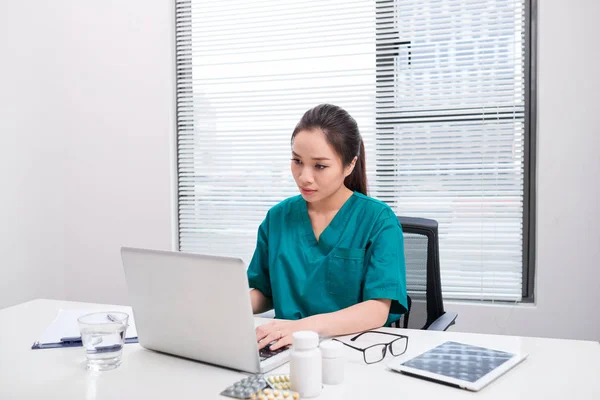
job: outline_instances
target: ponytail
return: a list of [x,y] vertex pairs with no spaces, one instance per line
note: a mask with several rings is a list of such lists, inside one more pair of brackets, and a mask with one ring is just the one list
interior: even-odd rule
[[353,170],[351,174],[345,178],[344,183],[347,188],[353,191],[356,191],[364,195],[368,195],[367,192],[367,186],[366,165],[364,143],[361,138],[359,153]]

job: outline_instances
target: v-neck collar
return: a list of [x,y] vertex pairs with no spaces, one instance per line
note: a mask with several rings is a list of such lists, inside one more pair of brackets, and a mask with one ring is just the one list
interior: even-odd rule
[[337,243],[343,228],[346,224],[344,223],[347,218],[347,211],[354,202],[356,197],[354,191],[351,196],[347,199],[337,212],[333,218],[320,234],[319,240],[316,239],[310,219],[306,200],[302,199],[301,204],[301,210],[303,230],[303,237],[309,245],[308,247],[312,254],[313,258],[319,255],[327,256]]

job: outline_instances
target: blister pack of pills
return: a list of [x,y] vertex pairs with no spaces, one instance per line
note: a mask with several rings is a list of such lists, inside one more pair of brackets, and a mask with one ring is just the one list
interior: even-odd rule
[[256,397],[251,397],[251,400],[299,400],[300,398],[299,394],[296,392],[288,390],[284,390],[272,389],[266,388],[256,394]]
[[248,377],[236,382],[232,385],[225,389],[221,394],[225,396],[242,399],[249,399],[253,395],[262,390],[268,387],[266,381],[262,375],[252,375]]
[[289,390],[290,384],[289,379],[289,375],[275,375],[265,376],[260,374],[258,375],[252,375],[237,382],[222,391],[221,395],[239,399],[264,400],[300,400],[299,393]]
[[290,380],[290,376],[285,374],[280,375],[269,375],[264,377],[266,382],[272,389],[281,390],[290,390],[291,386]]

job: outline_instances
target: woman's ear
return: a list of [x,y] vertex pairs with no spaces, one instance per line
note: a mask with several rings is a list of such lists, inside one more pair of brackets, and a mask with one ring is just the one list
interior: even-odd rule
[[357,160],[357,156],[355,156],[349,165],[345,167],[344,173],[345,177],[347,177],[352,173],[355,166]]

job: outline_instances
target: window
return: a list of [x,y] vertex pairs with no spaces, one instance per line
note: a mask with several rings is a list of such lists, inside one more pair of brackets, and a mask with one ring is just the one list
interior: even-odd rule
[[443,290],[445,298],[518,301],[531,296],[529,249],[532,191],[530,113],[530,16],[528,0],[452,0],[308,1],[302,2],[176,1],[179,237],[181,251],[234,255],[249,262],[254,249],[257,228],[271,206],[297,192],[289,167],[291,132],[304,111],[324,101],[342,106],[356,118],[365,142],[370,195],[387,202],[400,215],[434,218],[439,222]]

